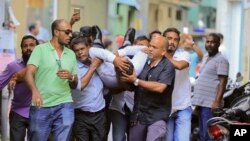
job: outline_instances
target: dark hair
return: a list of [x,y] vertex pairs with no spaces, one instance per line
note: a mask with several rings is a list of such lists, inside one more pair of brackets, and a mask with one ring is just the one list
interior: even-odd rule
[[108,41],[107,39],[104,43],[103,41],[104,48],[106,48],[113,43],[112,42],[112,41],[108,39]]
[[87,46],[90,46],[91,45],[87,38],[85,37],[78,36],[78,37],[73,38],[70,43],[70,46],[73,51],[74,49],[73,50],[74,45],[81,43],[82,43]]
[[59,24],[66,21],[67,20],[62,19],[58,19],[54,21],[53,22],[51,26],[52,37],[53,35],[54,37],[54,30],[58,28]]
[[92,36],[92,27],[88,26],[84,26],[80,28],[80,32],[81,36],[86,37]]
[[152,30],[154,31],[150,32],[149,37],[150,41],[152,39],[152,35],[156,33],[156,34],[160,34],[161,35],[162,34],[161,31],[157,30]]
[[149,38],[148,38],[144,35],[140,35],[142,36],[138,36],[135,40],[134,43],[139,42],[137,41],[148,40],[146,41],[150,42]]
[[216,33],[209,33],[208,36],[212,36],[216,44],[217,43],[219,47],[220,43],[220,38],[218,34]]
[[35,29],[37,25],[33,23],[34,24],[29,25],[28,29],[30,32]]
[[169,32],[175,32],[175,33],[179,35],[177,36],[180,36],[180,32],[177,28],[171,27],[172,28],[167,28],[163,33],[164,38],[166,35],[165,34]]
[[24,35],[26,36],[22,36],[24,37],[22,38],[20,46],[23,47],[23,44],[24,40],[28,39],[32,39],[35,40],[37,46],[38,44],[39,46],[39,42],[34,36],[30,35]]
[[221,38],[219,39],[224,39],[224,37],[222,33],[217,33],[217,35]]
[[80,36],[80,32],[76,31],[72,32],[72,39]]

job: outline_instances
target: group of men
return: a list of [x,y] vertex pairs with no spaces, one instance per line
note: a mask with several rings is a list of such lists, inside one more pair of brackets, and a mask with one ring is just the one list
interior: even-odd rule
[[[98,26],[89,27],[91,33],[90,38],[82,36],[87,28],[82,28],[78,34],[72,38],[71,22],[61,19],[53,22],[51,26],[52,38],[49,42],[39,45],[37,40],[31,36],[24,36],[21,43],[22,59],[9,64],[4,72],[0,76],[1,88],[10,82],[10,90],[15,90],[10,115],[10,134],[11,140],[24,140],[26,133],[24,129],[28,129],[28,140],[35,141],[46,141],[51,133],[53,140],[59,141],[68,140],[91,141],[106,141],[108,134],[104,95],[104,88],[108,88],[113,97],[110,106],[111,112],[110,116],[113,128],[113,141],[127,140],[134,141],[157,141],[161,140],[176,141],[186,141],[190,139],[191,128],[192,104],[199,108],[200,140],[205,141],[209,140],[206,127],[206,121],[213,116],[212,110],[222,106],[222,98],[227,80],[229,63],[218,50],[220,43],[220,37],[214,33],[207,35],[205,46],[208,54],[203,57],[200,74],[195,87],[193,98],[191,94],[191,86],[188,73],[190,64],[189,53],[185,50],[185,46],[190,47],[197,53],[201,52],[190,36],[184,38],[184,47],[179,47],[180,33],[176,28],[167,28],[162,35],[158,32],[152,37],[148,46],[132,45],[136,31],[132,28],[127,31],[123,45],[115,54],[105,49],[101,41],[102,35]],[[25,74],[25,81],[18,76],[17,72]]]

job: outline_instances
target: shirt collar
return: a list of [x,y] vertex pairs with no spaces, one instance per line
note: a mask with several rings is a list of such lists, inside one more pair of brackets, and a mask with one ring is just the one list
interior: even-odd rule
[[[162,61],[164,57],[156,63],[153,67],[155,67]],[[147,64],[150,65],[151,61],[148,57],[147,62]]]
[[[51,43],[50,40],[48,43],[51,50],[51,51],[55,51],[55,49]],[[68,49],[65,45],[63,49],[63,54],[67,54],[68,50]]]
[[19,58],[21,59],[17,59],[17,62],[21,64],[24,64],[24,62],[23,58]]
[[78,68],[84,68],[82,67],[87,68],[88,68],[88,66],[77,60],[77,64]]

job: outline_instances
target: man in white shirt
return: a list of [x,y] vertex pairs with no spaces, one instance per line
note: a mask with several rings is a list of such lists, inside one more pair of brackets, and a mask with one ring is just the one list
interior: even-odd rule
[[[163,36],[165,36],[168,40],[168,53],[166,53],[166,57],[174,64],[175,70],[176,71],[175,78],[174,88],[172,96],[172,108],[171,115],[168,121],[167,122],[167,141],[189,141],[190,137],[191,129],[191,118],[192,114],[191,103],[191,84],[189,78],[189,73],[190,57],[188,52],[181,48],[177,48],[180,40],[180,32],[175,28],[169,28],[164,31]],[[192,44],[192,40],[188,42]]]

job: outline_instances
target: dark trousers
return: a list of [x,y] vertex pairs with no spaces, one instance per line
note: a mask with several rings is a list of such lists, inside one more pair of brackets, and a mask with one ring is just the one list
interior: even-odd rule
[[86,112],[79,109],[76,109],[75,112],[75,121],[73,127],[73,137],[78,141],[103,141],[107,140],[106,137],[106,114],[104,109],[100,111],[96,112]]
[[166,122],[162,120],[160,120],[150,125],[145,125],[138,123],[130,128],[129,133],[129,141],[165,141],[166,131]]
[[10,141],[24,141],[25,139],[25,138],[29,124],[29,119],[21,116],[18,114],[12,111],[11,110],[9,116],[10,132]]

